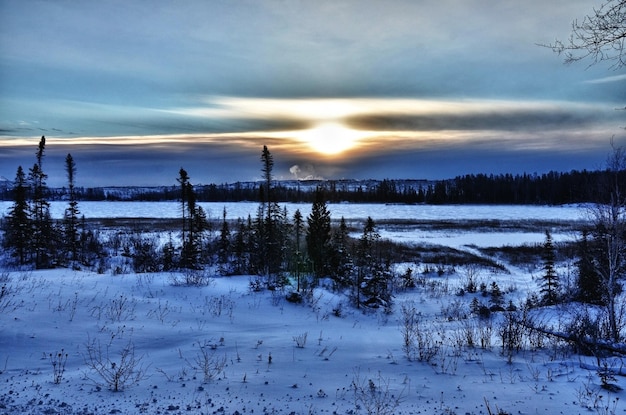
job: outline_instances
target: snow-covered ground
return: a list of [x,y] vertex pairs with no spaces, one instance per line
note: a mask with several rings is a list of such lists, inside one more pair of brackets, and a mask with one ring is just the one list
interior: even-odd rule
[[[569,205],[564,206],[522,205],[513,206],[505,205],[410,205],[358,204],[332,204],[327,205],[333,219],[344,217],[348,219],[365,219],[370,215],[375,221],[386,220],[518,220],[572,221],[584,219],[584,210],[577,206]],[[180,217],[180,203],[174,202],[88,202],[79,202],[80,212],[87,218],[175,218]],[[224,207],[227,211],[227,217],[232,219],[252,217],[256,216],[259,204],[251,202],[200,203],[209,218],[221,219]],[[285,207],[291,216],[298,208],[305,217],[310,213],[311,204],[281,203],[281,207]],[[51,203],[51,214],[53,218],[60,219],[68,205],[67,202],[55,201]],[[6,213],[12,205],[11,201],[0,201],[0,213]]]
[[[283,293],[249,291],[250,276],[215,277],[207,287],[173,286],[174,274],[100,275],[88,272],[58,269],[45,271],[0,272],[0,284],[7,293],[0,302],[0,413],[67,414],[440,414],[550,414],[624,413],[624,393],[601,390],[595,371],[586,369],[597,362],[568,352],[558,342],[546,339],[541,348],[526,339],[523,350],[509,357],[502,354],[500,331],[501,312],[488,321],[466,316],[473,298],[488,302],[481,294],[455,295],[467,276],[462,270],[442,276],[425,275],[417,288],[397,294],[393,314],[353,309],[345,296],[319,288],[305,304],[288,303]],[[441,219],[579,220],[581,211],[573,207],[458,207],[330,205],[332,217],[384,219],[414,217]],[[501,245],[543,241],[541,232],[467,230],[423,231],[395,229],[382,236],[426,241],[456,247]],[[401,308],[410,304],[421,313],[425,338],[432,342],[433,357],[427,361],[408,360],[403,349]],[[517,302],[537,288],[537,283],[526,271],[508,265],[511,274],[479,271],[478,282],[496,282],[506,292],[505,299]],[[80,204],[86,216],[100,217],[105,210],[112,216],[137,217],[144,207],[150,218],[162,209],[117,201],[109,204]],[[122,366],[138,379],[125,379],[124,391],[112,392],[110,374]],[[164,217],[176,217],[178,204],[170,203]],[[243,216],[244,207],[232,206],[232,217]],[[476,344],[468,345],[467,334],[471,332]],[[556,310],[547,310],[543,318],[551,318]]]

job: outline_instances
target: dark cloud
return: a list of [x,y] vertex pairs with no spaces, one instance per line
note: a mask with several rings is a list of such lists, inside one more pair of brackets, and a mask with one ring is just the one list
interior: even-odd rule
[[424,131],[457,130],[494,130],[509,131],[565,129],[583,128],[597,123],[606,121],[612,113],[595,111],[561,110],[549,110],[542,108],[526,110],[522,109],[514,111],[507,110],[499,111],[495,108],[487,112],[476,112],[472,111],[455,113],[408,114],[403,115],[393,114],[375,114],[351,117],[346,120],[347,124],[354,128],[366,130],[391,130]]

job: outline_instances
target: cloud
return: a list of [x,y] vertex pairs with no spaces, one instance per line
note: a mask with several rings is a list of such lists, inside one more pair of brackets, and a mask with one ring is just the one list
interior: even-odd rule
[[[612,136],[623,123],[623,112],[613,110],[616,102],[623,107],[623,75],[610,76],[599,66],[584,70],[565,65],[548,49],[535,46],[569,34],[571,20],[590,12],[589,0],[505,2],[440,0],[377,2],[323,0],[312,2],[254,1],[227,2],[191,0],[180,3],[111,1],[92,3],[34,0],[0,3],[0,168],[12,170],[19,158],[7,158],[6,154],[25,154],[18,162],[30,165],[38,137],[44,134],[51,140],[49,163],[63,183],[62,152],[72,151],[91,181],[134,181],[141,184],[169,182],[183,163],[201,181],[232,181],[259,177],[258,161],[260,148],[266,143],[275,154],[277,174],[287,179],[295,175],[289,168],[298,165],[298,177],[386,176],[384,168],[417,177],[471,160],[484,168],[480,155],[498,149],[503,154],[564,154],[557,146],[586,151]],[[312,142],[340,139],[348,126],[352,128],[351,148],[331,157],[313,152]],[[338,126],[308,137],[302,133],[326,123]],[[456,163],[441,155],[446,151],[459,157]],[[430,166],[428,172],[415,169],[418,164]],[[508,158],[493,156],[490,164]],[[13,139],[31,137],[22,143]]]
[[295,176],[297,178],[299,178],[299,175],[301,171],[300,167],[297,165],[292,165],[294,166],[290,167],[289,172]]
[[621,74],[623,75],[618,75],[606,77],[599,78],[586,81],[585,82],[585,83],[592,84],[596,84],[609,83],[626,81],[626,74]]
[[605,120],[609,115],[602,115],[598,109],[576,110],[546,108],[508,110],[495,107],[481,111],[471,111],[455,113],[431,113],[367,115],[348,118],[347,123],[354,128],[369,130],[402,130],[406,131],[477,130],[486,131],[490,130],[505,131],[526,131],[582,128]]
[[302,180],[323,180],[323,177],[317,174],[315,166],[309,163],[301,166],[297,164],[290,167],[289,171],[295,179]]

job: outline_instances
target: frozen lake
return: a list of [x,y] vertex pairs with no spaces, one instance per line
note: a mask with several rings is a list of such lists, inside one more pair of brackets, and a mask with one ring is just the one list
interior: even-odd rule
[[[373,204],[328,204],[332,219],[360,220],[371,216],[375,221],[388,220],[499,220],[506,221],[513,220],[576,221],[585,219],[585,210],[579,206],[493,205],[395,205]],[[80,213],[87,218],[175,218],[180,217],[180,203],[176,202],[79,202]],[[228,219],[255,217],[259,204],[255,202],[239,202],[235,203],[200,203],[210,219],[221,218],[223,209],[226,208]],[[298,208],[305,217],[310,213],[311,204],[282,203],[281,207],[286,207],[290,217]],[[62,218],[68,202],[51,202],[51,214],[54,219]],[[9,201],[0,201],[0,214],[6,214],[13,203]]]

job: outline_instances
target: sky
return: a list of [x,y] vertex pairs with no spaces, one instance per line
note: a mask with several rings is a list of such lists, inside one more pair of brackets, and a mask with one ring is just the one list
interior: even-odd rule
[[543,44],[569,38],[572,20],[584,18],[597,2],[585,0],[529,0],[524,2],[476,0],[309,1],[297,0],[120,1],[104,0],[97,2],[0,0],[0,176],[13,180],[18,166],[32,167],[40,137],[46,135],[44,170],[52,187],[65,184],[64,157],[71,152],[77,167],[76,183],[80,186],[138,185],[143,186],[175,184],[181,166],[195,183],[226,183],[261,179],[261,150],[266,144],[274,158],[274,178],[375,179],[443,179],[465,174],[536,173],[602,168],[613,143],[626,145],[626,111],[618,111],[626,102],[626,71],[582,62],[570,66]]

